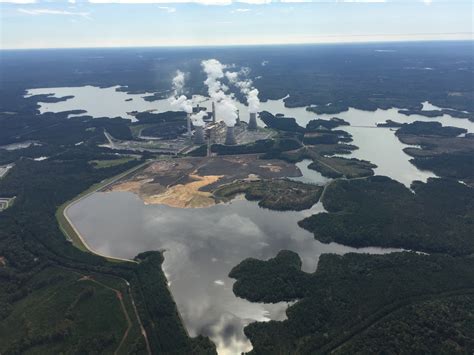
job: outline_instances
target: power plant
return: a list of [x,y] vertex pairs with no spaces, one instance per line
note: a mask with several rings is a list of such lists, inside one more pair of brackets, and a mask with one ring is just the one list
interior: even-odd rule
[[[207,143],[208,156],[211,156],[211,145],[242,145],[254,143],[259,140],[268,139],[275,135],[274,131],[258,128],[257,121],[257,113],[260,107],[259,92],[253,85],[252,80],[246,77],[248,73],[243,69],[235,72],[227,71],[228,66],[221,64],[217,59],[210,59],[201,61],[201,65],[207,77],[204,83],[208,89],[209,100],[205,108],[194,104],[194,95],[190,99],[186,96],[184,88],[185,80],[185,73],[177,70],[172,82],[173,86],[173,95],[169,98],[171,106],[187,113],[186,129],[180,124],[179,129],[186,132],[179,140],[182,145],[187,145],[186,151],[196,145],[202,146]],[[241,121],[240,113],[233,95],[225,92],[229,90],[227,84],[233,85],[245,97],[249,114],[248,123]],[[226,80],[226,84],[221,82],[222,78]]]
[[227,126],[225,142],[225,145],[236,145],[237,143],[236,138],[235,140],[234,126]]
[[[186,136],[191,138],[194,145],[202,145],[207,144],[208,148],[208,154],[210,154],[210,147],[214,144],[222,144],[230,146],[240,144],[247,144],[267,137],[268,132],[258,130],[257,119],[257,113],[253,112],[249,112],[249,122],[247,123],[240,120],[240,111],[236,111],[237,116],[233,125],[231,123],[224,120],[219,115],[220,111],[216,110],[218,105],[213,101],[211,104],[210,110],[206,112],[205,108],[198,105],[192,108],[193,115],[187,115],[187,131]],[[197,119],[196,116],[199,112],[203,112],[202,119]]]
[[191,130],[191,118],[190,114],[187,114],[187,134],[188,138],[191,138],[192,135]]
[[215,103],[213,100],[212,105],[212,122],[215,123],[216,123],[216,114]]
[[255,130],[257,129],[257,125],[256,114],[255,112],[251,112],[249,118],[248,129],[251,130]]
[[197,145],[201,145],[205,144],[204,129],[204,127],[202,126],[197,126],[195,127],[194,138],[194,143]]

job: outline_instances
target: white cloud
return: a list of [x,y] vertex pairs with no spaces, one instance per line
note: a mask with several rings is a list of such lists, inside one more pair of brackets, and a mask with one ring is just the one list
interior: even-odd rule
[[350,3],[384,3],[388,1],[384,0],[341,0],[337,2]]
[[160,9],[169,13],[173,13],[176,12],[176,8],[167,6],[159,6],[159,10]]
[[109,3],[124,4],[170,4],[191,3],[196,3],[206,5],[228,5],[232,4],[233,0],[89,0],[90,3],[103,4]]
[[[97,4],[162,4],[166,5],[179,4],[187,4],[191,3],[205,5],[226,5],[239,4],[260,5],[274,3],[356,3],[378,3],[397,2],[397,0],[84,0],[90,3]],[[24,4],[47,3],[51,3],[51,0],[0,0],[0,3]],[[170,12],[175,12],[176,8],[165,6],[161,8]],[[417,0],[420,2],[429,5],[433,3],[433,0]],[[249,11],[249,9],[237,9],[231,12],[244,12]],[[75,4],[77,0],[64,0],[64,2]],[[401,3],[404,0],[400,0]]]
[[42,15],[51,15],[72,16],[77,16],[86,18],[90,19],[90,13],[86,12],[75,12],[63,10],[45,9],[31,9],[19,8],[18,11],[22,13],[35,16]]
[[23,4],[31,4],[36,3],[36,0],[0,0],[0,3],[6,3]]
[[239,8],[233,11],[234,12],[247,12],[252,11],[248,8]]
[[274,2],[279,2],[272,0],[89,0],[90,3],[98,3],[103,4],[107,3],[126,4],[173,4],[192,3],[204,5],[230,5],[236,3],[242,3],[254,5],[268,4]]

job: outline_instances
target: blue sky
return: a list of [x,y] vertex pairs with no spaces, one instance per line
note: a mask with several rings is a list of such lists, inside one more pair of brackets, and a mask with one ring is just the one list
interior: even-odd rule
[[328,0],[324,1],[292,0],[167,0],[95,0],[85,1],[0,0],[0,48],[45,48],[90,47],[157,46],[306,43],[391,41],[473,39],[473,0]]

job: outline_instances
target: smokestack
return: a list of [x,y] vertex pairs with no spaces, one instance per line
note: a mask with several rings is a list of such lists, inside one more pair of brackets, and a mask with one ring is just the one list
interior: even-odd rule
[[257,129],[257,125],[256,114],[255,112],[251,112],[250,115],[249,119],[248,128],[250,130],[255,130]]
[[201,145],[205,143],[204,133],[204,129],[203,126],[197,126],[195,127],[194,138],[194,143],[198,145]]
[[240,126],[241,123],[240,118],[240,112],[241,111],[237,110],[237,116],[235,125],[238,126]]
[[206,129],[207,133],[207,157],[210,157],[212,152],[211,151],[213,140],[213,132],[214,128],[213,127]]
[[227,129],[226,134],[225,145],[235,145],[237,144],[234,133],[234,127],[232,126],[228,126]]
[[216,114],[215,103],[213,100],[212,105],[212,122],[215,123],[216,123]]
[[187,116],[187,136],[190,137],[191,137],[192,133],[191,135],[191,118],[189,113]]

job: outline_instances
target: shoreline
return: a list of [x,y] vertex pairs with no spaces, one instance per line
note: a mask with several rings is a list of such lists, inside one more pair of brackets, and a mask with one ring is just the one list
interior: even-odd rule
[[88,244],[81,234],[74,225],[67,214],[68,209],[74,204],[88,197],[94,193],[114,183],[150,163],[150,161],[147,161],[124,172],[95,184],[72,199],[59,206],[56,212],[56,218],[59,228],[67,240],[71,242],[73,246],[83,251],[103,257],[112,262],[127,262],[138,263],[131,259],[122,258],[109,256],[98,252],[88,245]]

